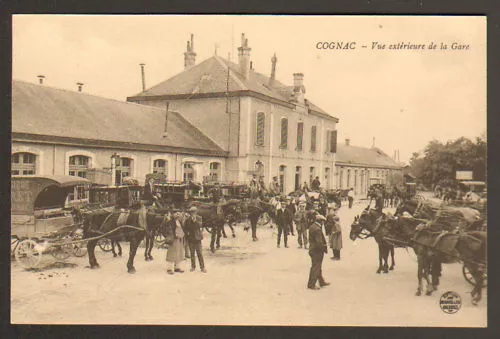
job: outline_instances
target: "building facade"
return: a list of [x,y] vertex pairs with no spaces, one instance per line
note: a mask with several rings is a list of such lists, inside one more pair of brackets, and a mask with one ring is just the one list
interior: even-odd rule
[[175,110],[195,126],[227,154],[225,165],[221,170],[225,181],[247,182],[252,174],[262,175],[266,183],[270,182],[274,176],[278,177],[283,192],[289,192],[318,175],[324,188],[333,188],[335,184],[334,175],[337,132],[336,127],[338,120],[309,101],[305,97],[304,75],[300,73],[293,73],[293,85],[287,86],[275,79],[277,57],[273,56],[270,63],[271,71],[269,76],[256,72],[250,62],[250,48],[247,39],[242,35],[237,64],[215,55],[196,65],[193,37],[187,44],[184,63],[185,67],[183,72],[134,96],[128,97],[128,101],[144,105],[153,106],[165,111]]
[[335,169],[335,183],[337,189],[344,189],[353,188],[356,195],[361,196],[366,196],[369,188],[372,184],[384,184],[389,187],[398,186],[404,183],[403,176],[403,169],[404,165],[394,160],[377,147],[366,148],[351,145],[348,138],[344,144],[339,144],[337,148],[336,164]]
[[164,111],[156,108],[108,99],[82,93],[52,88],[42,85],[37,85],[14,80],[12,95],[12,175],[73,175],[90,178],[95,176],[96,171],[109,171],[114,168],[113,177],[117,185],[126,177],[134,177],[143,185],[147,173],[164,173],[169,180],[199,180],[203,176],[210,176],[216,180],[223,180],[227,153],[176,112],[169,112],[167,117]]

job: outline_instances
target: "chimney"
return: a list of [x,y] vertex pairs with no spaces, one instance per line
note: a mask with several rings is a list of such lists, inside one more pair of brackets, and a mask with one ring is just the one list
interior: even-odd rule
[[345,145],[348,146],[350,145],[350,140],[351,139],[347,138],[345,140]]
[[274,83],[275,79],[276,66],[277,60],[276,53],[274,53],[273,57],[271,59],[272,64],[271,73],[270,77],[269,84],[271,87]]
[[375,148],[375,137],[373,137],[372,148]]
[[238,49],[238,53],[239,61],[240,72],[244,77],[245,79],[249,79],[250,67],[250,54],[251,48],[248,47],[248,39],[245,38],[245,34],[243,33],[242,32],[241,39],[241,45]]
[[44,82],[45,76],[43,75],[38,75],[37,77],[39,80],[39,84],[42,85],[43,85],[43,80]]
[[185,53],[184,54],[185,58],[184,59],[184,65],[185,69],[195,65],[196,54],[194,51],[194,36],[195,35],[191,34],[191,40],[187,42],[187,48]]
[[294,90],[293,88],[294,94],[294,101],[295,101],[299,103],[304,104],[304,100],[305,88],[303,84],[304,73],[295,73],[293,74],[294,82]]
[[146,88],[145,77],[145,68],[144,70],[145,64],[143,63],[140,64],[141,69],[142,81],[142,89],[144,92]]
[[82,88],[84,84],[85,83],[77,82],[76,84],[78,87],[78,92],[82,92]]

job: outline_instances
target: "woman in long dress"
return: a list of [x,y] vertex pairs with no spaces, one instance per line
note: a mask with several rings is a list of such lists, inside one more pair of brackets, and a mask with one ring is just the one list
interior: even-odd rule
[[167,273],[170,274],[174,274],[174,272],[182,273],[185,271],[181,269],[181,264],[185,257],[185,245],[184,232],[182,227],[181,218],[181,213],[175,212],[173,218],[169,223],[168,231],[170,232],[169,236],[172,240],[169,246],[167,251],[166,260],[168,264]]

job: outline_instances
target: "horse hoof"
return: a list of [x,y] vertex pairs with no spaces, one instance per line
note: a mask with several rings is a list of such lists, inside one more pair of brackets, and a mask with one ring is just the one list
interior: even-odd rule
[[427,291],[426,294],[427,296],[431,296],[432,295],[432,291]]
[[414,294],[417,296],[421,296],[421,291],[418,291]]
[[388,269],[384,269],[383,273],[385,274],[389,273]]
[[92,269],[96,269],[100,268],[100,265],[98,264],[94,264],[96,265],[91,265],[90,268]]
[[122,255],[121,251],[118,255],[121,257]]
[[394,270],[394,266],[392,266],[388,269],[390,270]]
[[154,258],[151,256],[149,256],[149,260],[153,260]]
[[234,233],[232,236],[234,239],[236,237]]
[[381,272],[381,270],[379,269],[375,272],[378,274],[382,273]]
[[112,254],[114,255],[112,256],[117,257],[117,254],[115,253]]
[[129,267],[128,269],[128,273],[132,274],[136,273],[136,269],[133,267]]
[[211,252],[214,253],[215,253],[215,249],[213,248],[211,248]]
[[145,257],[145,261],[149,261],[150,259],[147,257]]

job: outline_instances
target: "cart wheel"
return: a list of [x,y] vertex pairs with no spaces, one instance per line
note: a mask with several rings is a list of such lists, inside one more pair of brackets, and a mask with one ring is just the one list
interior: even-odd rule
[[106,238],[103,238],[98,241],[98,245],[104,252],[108,252],[112,251],[112,245],[111,240]]
[[265,213],[260,216],[258,221],[258,225],[263,226],[267,225],[271,220],[270,215],[269,217],[268,213]]
[[64,260],[70,257],[73,252],[73,245],[69,244],[71,245],[51,246],[50,248],[50,252],[53,257],[59,260]]
[[15,255],[16,261],[20,263],[25,269],[32,268],[36,268],[40,264],[42,257],[42,250],[41,246],[34,241],[30,239],[22,240],[18,245],[15,250]]
[[[468,269],[464,264],[462,270],[465,280],[472,285],[475,286],[476,282],[473,276]],[[485,272],[483,272],[483,286],[481,287],[487,287],[487,273]]]

